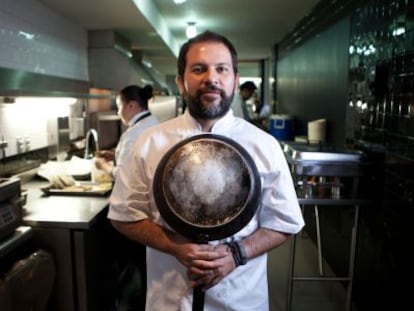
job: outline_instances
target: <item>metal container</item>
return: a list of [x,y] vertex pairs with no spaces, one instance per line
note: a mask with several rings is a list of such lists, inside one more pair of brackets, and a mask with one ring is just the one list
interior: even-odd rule
[[361,173],[361,162],[364,156],[362,152],[355,150],[340,149],[328,146],[318,145],[312,145],[300,143],[288,143],[282,142],[282,147],[290,167],[293,178],[295,180],[297,193],[299,198],[310,199],[327,199],[336,200],[345,198],[355,198],[357,194],[357,181]]
[[341,149],[327,146],[317,145],[311,145],[300,143],[288,143],[282,142],[282,147],[286,158],[292,169],[292,174],[299,175],[324,176],[357,176],[359,173],[359,165],[363,157],[363,153],[359,151],[353,150]]

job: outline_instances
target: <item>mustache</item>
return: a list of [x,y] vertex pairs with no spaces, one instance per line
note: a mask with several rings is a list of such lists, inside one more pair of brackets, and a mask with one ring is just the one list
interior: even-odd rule
[[208,85],[202,89],[200,91],[201,94],[206,92],[213,91],[218,91],[222,94],[225,92],[220,88],[212,84],[210,85]]

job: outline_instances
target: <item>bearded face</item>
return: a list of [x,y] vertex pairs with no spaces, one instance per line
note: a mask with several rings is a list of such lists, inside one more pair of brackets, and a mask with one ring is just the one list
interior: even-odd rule
[[176,81],[181,95],[190,113],[195,119],[207,121],[217,119],[225,115],[229,110],[232,102],[235,89],[239,76],[234,70],[232,56],[227,46],[220,42],[212,41],[194,43],[187,51],[184,74],[177,76]]
[[[206,86],[206,87],[197,91],[194,96],[190,95],[188,92],[184,91],[182,95],[185,102],[190,113],[194,118],[199,119],[215,119],[221,117],[226,114],[229,110],[233,99],[233,93],[229,96],[222,90],[214,85],[211,84]],[[216,95],[210,95],[213,91]],[[219,100],[217,97],[219,94]]]

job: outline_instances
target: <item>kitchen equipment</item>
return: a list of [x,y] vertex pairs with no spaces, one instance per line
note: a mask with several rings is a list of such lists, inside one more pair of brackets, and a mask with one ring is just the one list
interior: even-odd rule
[[[99,151],[98,137],[98,133],[96,129],[90,128],[87,132],[85,140],[85,146],[84,159],[89,159],[87,158],[93,157],[96,152]],[[94,152],[92,153],[90,149],[90,142],[92,136],[92,139],[94,148]]]
[[49,157],[50,159],[54,158],[58,158],[65,157],[67,153],[70,149],[70,135],[69,117],[52,117],[47,120],[47,140]]
[[317,119],[319,120],[315,120],[308,122],[308,140],[310,143],[314,143],[318,144],[327,142],[326,141],[326,119]]
[[294,176],[300,175],[317,176],[355,176],[359,174],[359,163],[363,160],[364,154],[357,150],[350,150],[343,148],[339,148],[331,146],[317,145],[310,145],[302,143],[288,142],[290,143],[283,142],[281,143],[286,159],[291,166],[291,170]]
[[22,310],[43,311],[47,309],[49,298],[53,289],[56,271],[53,255],[43,250],[39,249],[28,256],[20,259],[15,262],[8,271],[5,272],[3,281],[0,279],[0,303],[5,302],[5,304],[1,304],[3,311],[15,311]]
[[21,223],[22,221],[22,207],[24,203],[24,199],[21,195],[21,188],[20,179],[16,178],[0,178],[0,240],[9,235],[12,234]]
[[[156,170],[153,183],[154,195],[157,206],[164,219],[173,229],[198,243],[206,243],[210,240],[216,240],[225,238],[239,231],[250,221],[257,209],[260,197],[261,183],[257,169],[253,160],[243,147],[231,139],[223,136],[212,134],[202,134],[185,139],[171,148],[162,158]],[[204,294],[200,288],[195,288],[193,295],[193,310],[202,310],[204,303]]]
[[[363,173],[361,163],[364,159],[364,154],[360,151],[330,146],[299,143],[293,142],[281,142],[282,147],[296,185],[298,200],[303,209],[313,207],[316,232],[316,240],[319,274],[314,276],[299,276],[295,274],[295,258],[296,236],[292,239],[289,264],[286,309],[290,311],[292,306],[293,285],[294,281],[308,281],[312,282],[321,281],[325,282],[330,281],[336,282],[340,281],[346,283],[346,293],[345,310],[351,310],[351,299],[357,239],[359,212],[359,206],[367,202],[365,200],[358,198],[358,186],[359,178]],[[347,275],[330,277],[324,273],[322,240],[319,206],[330,206],[338,208],[352,206],[354,210],[353,221],[350,237],[350,251]]]
[[153,115],[157,117],[157,119],[161,122],[171,119],[175,117],[179,114],[178,107],[179,109],[178,100],[176,96],[163,96],[157,95],[148,101],[148,105],[149,109]]
[[294,128],[293,117],[289,115],[283,114],[274,114],[276,115],[271,115],[270,120],[269,132],[276,138],[280,140],[292,140],[294,135]]
[[41,188],[42,192],[47,195],[55,195],[76,196],[108,196],[112,189],[112,182],[99,183],[83,181],[76,181],[74,185],[62,188],[54,188],[51,186]]
[[106,150],[110,149],[115,148],[119,140],[122,133],[125,129],[118,114],[116,110],[111,110],[109,111],[105,111],[91,112],[88,117],[89,119],[89,128],[94,128],[97,132],[97,146],[99,145],[99,150]]

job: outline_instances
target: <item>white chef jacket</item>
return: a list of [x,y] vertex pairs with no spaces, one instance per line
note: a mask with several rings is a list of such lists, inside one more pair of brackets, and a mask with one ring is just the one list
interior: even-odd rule
[[250,120],[250,116],[249,111],[247,107],[246,101],[243,98],[240,93],[238,93],[234,95],[233,100],[231,106],[231,108],[233,111],[234,116],[242,118],[249,121]]
[[[261,179],[262,189],[261,203],[256,213],[246,227],[232,237],[237,240],[250,236],[258,227],[294,234],[298,232],[305,226],[294,188],[291,175],[282,150],[274,137],[246,121],[233,115],[230,111],[212,127],[212,133],[229,137],[242,145],[255,161]],[[188,137],[203,133],[200,124],[186,111],[183,115],[150,128],[139,137],[137,143],[139,145],[128,168],[123,167],[120,171],[110,198],[109,218],[120,221],[138,221],[148,218],[160,225],[171,229],[162,218],[155,204],[152,186],[155,171],[159,162],[168,149]],[[267,253],[247,261],[246,265],[239,266],[215,286],[205,292],[204,311],[228,310],[241,311],[268,311]],[[147,247],[147,292],[146,311],[184,311],[191,310],[192,300],[192,290],[189,286],[185,267],[173,256]],[[211,245],[231,240],[228,238],[222,241],[210,241]]]
[[[130,156],[134,147],[135,142],[140,134],[149,127],[159,123],[158,119],[154,116],[147,110],[137,114],[129,120],[127,129],[123,132],[117,145],[115,151],[115,164],[117,164],[113,167],[112,174],[116,180],[120,167],[126,163],[128,165],[130,160]],[[144,117],[141,119],[139,118]]]

